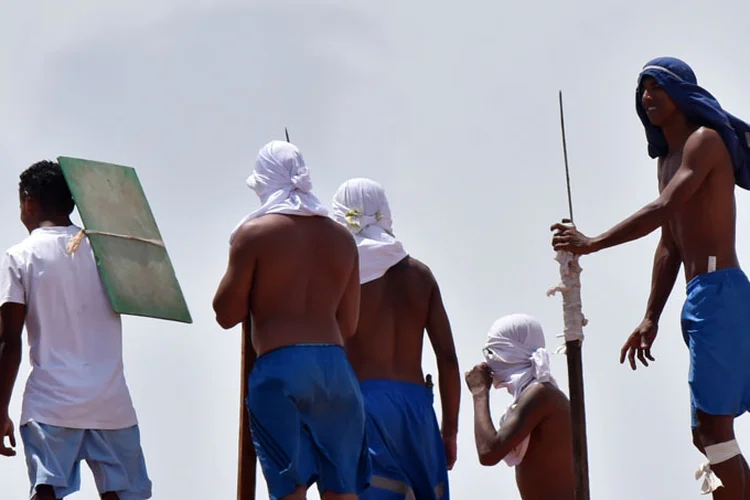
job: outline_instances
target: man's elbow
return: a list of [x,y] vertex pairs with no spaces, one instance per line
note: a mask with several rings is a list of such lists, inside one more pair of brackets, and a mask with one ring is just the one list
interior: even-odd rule
[[667,223],[676,212],[678,212],[682,204],[679,199],[673,197],[666,199],[658,199],[654,201],[648,206],[649,210],[660,225],[662,226]]
[[233,321],[225,318],[217,314],[216,317],[216,321],[222,329],[227,330],[231,329],[239,323],[239,321]]
[[214,302],[214,307],[215,317],[216,321],[222,329],[226,330],[230,329],[238,324],[241,320],[236,319],[231,313],[219,307]]
[[450,371],[454,371],[458,372],[458,361],[457,356],[455,351],[451,351],[442,353],[444,352],[439,353],[436,359],[438,366],[439,371],[444,372]]
[[494,466],[499,463],[500,459],[496,454],[492,452],[492,450],[487,449],[485,450],[479,450],[479,461],[482,466]]
[[348,316],[340,310],[336,317],[338,324],[341,337],[345,341],[355,336],[357,330],[359,317],[358,311],[356,311],[352,314]]
[[212,303],[212,305],[215,315],[215,319],[221,328],[226,330],[233,327],[242,321],[242,317],[238,319],[236,313],[231,306],[230,302],[225,299],[223,299],[217,294]]

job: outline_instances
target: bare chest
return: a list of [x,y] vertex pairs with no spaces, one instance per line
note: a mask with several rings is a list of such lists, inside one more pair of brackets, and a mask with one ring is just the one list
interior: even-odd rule
[[658,168],[659,190],[662,191],[672,179],[681,165],[682,159],[682,151],[671,154],[659,161]]

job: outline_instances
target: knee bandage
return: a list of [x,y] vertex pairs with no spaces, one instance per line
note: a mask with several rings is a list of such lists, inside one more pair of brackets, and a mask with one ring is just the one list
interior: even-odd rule
[[711,470],[711,465],[719,464],[731,459],[741,454],[740,449],[736,440],[733,440],[704,447],[707,460],[695,473],[696,480],[700,480],[703,476],[703,483],[701,486],[701,493],[705,495],[711,493],[723,485],[720,478]]

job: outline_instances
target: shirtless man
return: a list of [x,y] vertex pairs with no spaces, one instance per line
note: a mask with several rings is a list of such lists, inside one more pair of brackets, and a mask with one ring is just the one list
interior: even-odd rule
[[152,488],[140,442],[139,425],[123,371],[121,318],[113,309],[107,297],[88,238],[83,237],[77,250],[67,247],[82,229],[70,221],[74,201],[59,164],[49,161],[39,161],[21,173],[19,186],[21,221],[30,233],[28,237],[5,252],[0,265],[0,455],[13,456],[15,451],[4,446],[3,439],[8,436],[11,447],[15,447],[13,425],[8,415],[8,406],[21,361],[22,331],[26,325],[32,369],[25,387],[19,428],[30,478],[32,500],[61,500],[80,489],[80,463],[85,459],[91,470],[102,500],[134,500],[151,498]]
[[[341,185],[334,198],[334,219],[354,233],[359,251],[361,302],[357,334],[346,341],[346,350],[360,382],[367,413],[367,437],[372,455],[373,474],[370,488],[361,495],[360,499],[449,499],[448,471],[456,461],[456,443],[460,390],[460,376],[450,325],[436,280],[427,266],[410,256],[392,233],[390,208],[382,185],[368,179],[352,179]],[[438,427],[433,407],[433,394],[426,386],[422,368],[422,346],[425,329],[430,339],[437,359],[442,409],[442,427]]]
[[354,373],[343,348],[344,341],[354,335],[359,311],[359,281],[357,248],[350,234],[326,216],[328,211],[313,194],[309,174],[299,150],[289,142],[271,141],[259,151],[254,172],[246,182],[260,197],[262,206],[242,220],[231,236],[228,268],[217,290],[213,304],[218,324],[227,329],[247,320],[252,323],[252,352],[245,355],[257,355],[248,383],[247,404],[254,444],[272,499],[303,499],[309,486],[317,477],[318,489],[324,500],[354,500],[368,484],[370,467],[365,434],[365,417],[362,396]]
[[698,86],[693,70],[681,60],[663,57],[648,62],[639,76],[636,107],[646,129],[650,157],[658,157],[659,197],[621,223],[597,237],[586,237],[574,228],[559,224],[552,225],[554,249],[586,254],[635,240],[661,227],[661,238],[655,253],[651,291],[644,319],[627,340],[621,352],[621,363],[628,357],[632,369],[636,369],[635,356],[646,366],[653,360],[651,349],[657,334],[658,321],[680,269],[684,265],[687,293],[681,319],[683,336],[690,352],[690,376],[693,440],[696,447],[707,456],[708,462],[698,471],[705,474],[703,493],[713,492],[713,499],[750,499],[750,472],[735,440],[732,421],[750,408],[750,369],[747,362],[750,356],[750,284],[740,267],[735,249],[735,183],[747,189],[750,148],[750,126],[725,112],[708,92]]
[[[474,415],[475,441],[480,464],[491,467],[504,459],[508,466],[516,466],[516,480],[522,500],[574,500],[575,485],[572,444],[572,430],[569,400],[559,389],[551,374],[543,330],[538,321],[528,315],[514,314],[499,319],[492,325],[484,351],[486,361],[476,366],[466,374],[466,381],[474,401]],[[489,390],[494,379],[496,389],[505,387],[513,397],[513,402],[501,419],[499,429],[495,430],[490,413]]]

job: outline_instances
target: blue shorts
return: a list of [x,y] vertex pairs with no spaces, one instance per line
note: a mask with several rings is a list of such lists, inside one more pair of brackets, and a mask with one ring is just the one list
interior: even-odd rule
[[249,378],[247,401],[254,445],[268,486],[270,499],[274,500],[290,494],[299,486],[308,487],[317,482],[319,493],[361,493],[369,484],[370,464],[365,433],[365,413],[361,394],[356,377],[343,349],[335,345],[294,345],[280,348],[264,354],[257,359]]
[[147,473],[146,466],[140,443],[140,435],[138,426],[117,430],[89,430],[66,428],[43,424],[32,421],[20,427],[20,434],[23,442],[29,477],[31,484],[30,497],[35,494],[37,486],[48,485],[53,487],[57,498],[63,498],[78,491],[80,487],[80,461],[85,460],[91,470],[99,493],[116,492],[120,500],[138,500],[152,498],[152,485]]
[[750,284],[743,271],[737,268],[727,268],[694,277],[687,285],[687,297],[682,311],[681,320],[684,339],[689,348],[690,356],[689,382],[691,397],[691,424],[694,429],[697,425],[696,409],[711,415],[738,416],[750,409]]
[[360,496],[360,500],[402,500],[415,498],[421,500],[449,500],[448,475],[444,445],[433,407],[433,394],[424,385],[390,380],[368,380],[360,382],[367,415],[367,438],[372,461],[372,471],[371,486]]

